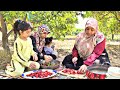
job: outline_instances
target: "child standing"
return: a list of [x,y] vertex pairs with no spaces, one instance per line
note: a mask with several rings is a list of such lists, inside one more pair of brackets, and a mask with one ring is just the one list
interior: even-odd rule
[[[31,33],[32,28],[29,23],[25,22],[26,21],[17,20],[14,24],[14,32],[18,34],[19,34],[19,35],[15,41],[14,44],[14,53],[13,53],[10,65],[7,65],[6,67],[6,71],[5,69],[6,74],[8,74],[12,76],[19,76],[23,73],[24,73],[25,68],[27,67],[31,69],[31,70],[34,69],[38,69],[40,68],[40,64],[37,62],[35,62],[39,59],[38,58],[36,54],[33,50],[32,42],[30,38],[29,37]],[[30,57],[32,56],[34,61],[30,61]]]

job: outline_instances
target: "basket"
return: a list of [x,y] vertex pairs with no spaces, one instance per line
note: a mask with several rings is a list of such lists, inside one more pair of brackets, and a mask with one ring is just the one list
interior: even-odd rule
[[59,68],[60,64],[60,61],[56,60],[52,60],[51,62],[47,63],[43,60],[42,62],[41,60],[41,68],[44,69],[55,69]]

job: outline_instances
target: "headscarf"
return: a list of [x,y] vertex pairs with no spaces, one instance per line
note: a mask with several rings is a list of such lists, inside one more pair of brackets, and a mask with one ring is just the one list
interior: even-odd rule
[[83,60],[86,60],[88,56],[90,56],[91,55],[93,51],[95,46],[103,41],[105,37],[104,38],[104,34],[98,31],[98,24],[97,20],[93,18],[89,18],[86,23],[85,26],[86,29],[86,27],[90,26],[94,28],[95,30],[95,35],[88,38],[85,32],[85,29],[84,30],[84,31],[78,34],[76,40],[75,41],[75,45],[81,58],[83,58]]
[[48,26],[43,24],[44,25],[39,26],[38,29],[39,34],[40,33],[44,33],[45,32],[50,33],[50,30]]
[[37,48],[39,51],[40,52],[42,52],[43,48],[45,44],[45,39],[41,39],[40,37],[40,33],[41,34],[45,32],[46,33],[50,33],[49,27],[48,26],[43,24],[44,25],[38,26],[38,31],[34,33],[34,36],[36,40],[36,44]]

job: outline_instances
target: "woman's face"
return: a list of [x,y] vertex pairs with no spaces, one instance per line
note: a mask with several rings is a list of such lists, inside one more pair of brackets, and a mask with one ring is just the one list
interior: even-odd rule
[[43,39],[47,37],[48,33],[46,32],[44,32],[40,34],[40,37]]
[[92,27],[89,26],[85,28],[86,35],[89,37],[93,36],[94,34],[95,36],[96,30]]

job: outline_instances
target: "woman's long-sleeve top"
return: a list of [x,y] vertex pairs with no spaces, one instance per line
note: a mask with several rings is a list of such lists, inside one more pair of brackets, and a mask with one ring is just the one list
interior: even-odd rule
[[[95,59],[96,59],[101,55],[105,48],[105,40],[106,42],[105,38],[102,42],[96,45],[91,55],[85,60],[84,59],[84,64],[90,66],[88,65],[92,65]],[[78,57],[78,52],[75,46],[74,46],[72,50],[72,59],[74,57]]]

